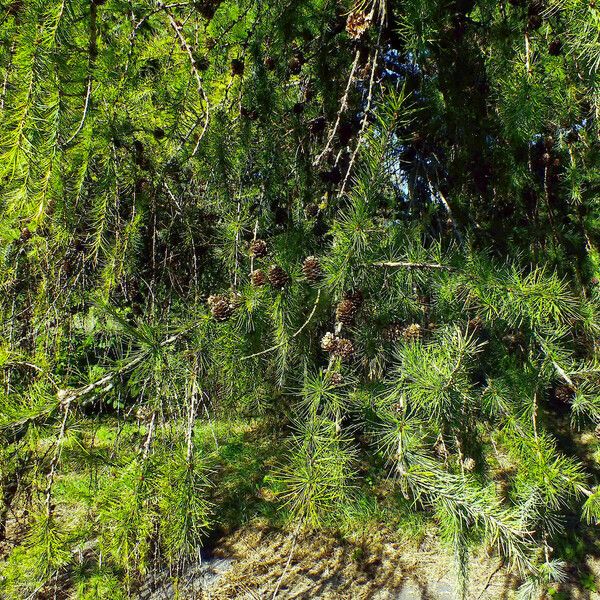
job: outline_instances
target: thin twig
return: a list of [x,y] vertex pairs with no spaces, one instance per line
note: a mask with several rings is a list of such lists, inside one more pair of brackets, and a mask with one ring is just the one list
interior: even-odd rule
[[340,123],[342,114],[344,113],[347,107],[349,93],[351,85],[354,80],[354,74],[356,70],[360,54],[360,50],[357,50],[348,81],[337,116],[337,118],[328,138],[326,145],[322,152],[317,156],[313,163],[313,166],[317,166],[328,151],[335,136]]
[[500,571],[504,564],[504,560],[501,560],[498,565],[496,569],[491,573],[487,580],[485,585],[479,595],[477,600],[479,600],[487,590],[490,586],[492,580],[496,574]]
[[301,522],[299,522],[293,535],[293,541],[288,558],[285,566],[279,578],[274,591],[272,598],[272,600],[276,599],[280,586],[287,571],[290,565],[296,545],[301,525]]
[[192,156],[194,156],[197,151],[198,147],[208,128],[209,120],[209,105],[208,98],[204,89],[201,76],[197,68],[193,53],[191,48],[182,34],[180,26],[174,18],[170,11],[165,6],[165,11],[169,19],[171,26],[174,30],[179,40],[183,50],[187,53],[191,65],[191,69],[197,84],[198,93],[205,104],[204,109],[204,114],[205,120],[202,131],[198,137]]
[[57,466],[61,451],[62,442],[65,434],[67,421],[70,407],[70,401],[66,401],[63,406],[64,410],[64,416],[62,421],[60,431],[56,443],[56,449],[50,464],[50,468],[48,476],[48,483],[46,489],[46,513],[49,518],[52,512],[51,503],[51,493]]
[[[315,302],[313,308],[307,319],[303,324],[291,337],[292,340],[299,335],[305,328],[308,325],[315,313],[320,299],[321,290],[319,288]],[[279,348],[283,346],[287,342],[285,341],[264,350],[247,356],[242,357],[241,360],[247,360],[259,356],[266,354]]]
[[[367,127],[369,114],[371,109],[374,85],[374,80],[377,67],[378,54],[379,50],[378,47],[374,53],[370,76],[368,96],[363,118],[362,121],[357,143],[352,155],[342,186],[338,194],[339,198],[343,195],[353,167],[364,137],[364,133]],[[381,28],[380,28],[377,41],[378,45],[381,35]]]
[[451,271],[455,271],[457,270],[453,267],[437,263],[421,262],[397,261],[381,261],[370,263],[374,266],[399,268],[414,269],[433,269]]

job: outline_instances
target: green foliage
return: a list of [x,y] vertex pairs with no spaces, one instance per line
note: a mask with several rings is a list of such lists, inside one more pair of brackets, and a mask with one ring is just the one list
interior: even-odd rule
[[599,222],[600,150],[598,143],[600,10],[584,0],[528,0],[523,2],[398,0],[341,4],[327,0],[159,2],[110,0],[13,0],[0,9],[0,316],[4,333],[0,347],[0,537],[18,531],[11,554],[1,557],[1,594],[19,599],[57,587],[76,598],[120,598],[136,592],[147,571],[168,564],[173,573],[195,557],[215,526],[236,526],[257,516],[298,528],[336,527],[349,537],[379,522],[418,537],[431,526],[453,550],[463,594],[467,588],[469,557],[482,543],[495,547],[524,583],[520,593],[532,597],[562,580],[572,553],[557,542],[565,537],[565,514],[577,514],[590,525],[600,519],[598,481],[589,465],[599,457],[594,435],[600,422]]

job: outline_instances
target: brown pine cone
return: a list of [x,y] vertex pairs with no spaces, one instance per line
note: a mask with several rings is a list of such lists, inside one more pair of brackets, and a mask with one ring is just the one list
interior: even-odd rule
[[249,248],[250,254],[255,258],[261,258],[267,255],[268,251],[268,247],[266,241],[261,239],[255,239],[250,243]]
[[309,281],[314,282],[318,280],[321,274],[321,270],[319,260],[316,256],[308,256],[304,261],[302,267],[302,271],[305,278]]
[[347,19],[346,30],[349,36],[353,39],[359,39],[370,26],[371,20],[368,14],[362,11],[358,11],[350,14]]
[[233,59],[231,62],[231,69],[232,75],[237,76],[235,75],[239,76],[243,75],[245,66],[244,61],[241,59]]
[[302,64],[301,60],[296,56],[294,56],[289,59],[288,64],[288,68],[291,74],[295,74],[296,75],[300,73],[302,68]]
[[383,338],[387,341],[393,342],[398,340],[402,336],[404,327],[400,323],[396,322],[387,325],[383,330]]
[[343,359],[348,359],[352,357],[355,353],[355,349],[354,345],[352,341],[346,338],[338,338],[336,347],[335,352],[336,355]]
[[551,41],[548,47],[549,54],[552,56],[559,56],[562,52],[562,42],[559,38],[555,38],[555,39]]
[[270,267],[268,275],[269,281],[273,287],[279,289],[283,289],[287,285],[289,281],[289,277],[287,273],[278,265],[274,265]]
[[419,341],[422,337],[422,329],[420,325],[416,323],[414,323],[405,327],[402,331],[402,335],[404,339],[409,342],[415,341]]
[[265,285],[268,281],[267,275],[261,270],[259,269],[252,272],[251,277],[251,283],[256,287],[260,287]]
[[207,303],[214,319],[218,321],[225,321],[233,314],[234,308],[227,296],[221,295],[211,295],[208,299]]
[[331,332],[327,332],[323,337],[320,342],[321,348],[325,351],[329,353],[335,352],[337,348],[338,340],[337,336]]
[[319,116],[309,122],[309,129],[312,134],[316,135],[324,131],[327,123],[325,117]]
[[342,374],[338,372],[336,372],[331,375],[330,380],[332,384],[332,385],[337,386],[342,385],[344,382],[344,378]]
[[336,321],[341,323],[347,326],[352,325],[354,322],[360,306],[355,302],[351,299],[347,298],[343,298],[338,304],[336,308]]
[[483,320],[479,317],[475,317],[471,319],[467,322],[468,331],[474,333],[480,332],[484,325],[484,324]]

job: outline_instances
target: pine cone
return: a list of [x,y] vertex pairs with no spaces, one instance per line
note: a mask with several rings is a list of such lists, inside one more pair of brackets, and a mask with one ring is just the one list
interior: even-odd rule
[[371,20],[368,14],[363,11],[358,11],[350,14],[347,19],[346,26],[346,31],[352,39],[359,39],[365,32],[369,28]]
[[251,255],[255,258],[261,258],[267,255],[268,251],[268,247],[266,241],[259,239],[255,239],[250,243],[249,250]]
[[594,432],[596,437],[599,439],[600,439],[600,424],[598,424],[595,428]]
[[274,58],[270,56],[267,56],[264,60],[264,64],[266,69],[271,71],[275,69],[277,65],[277,64]]
[[332,385],[337,386],[342,385],[344,382],[344,378],[342,374],[338,372],[336,372],[331,375],[330,380]]
[[319,116],[312,120],[308,123],[310,133],[314,135],[320,134],[325,130],[326,124],[326,120],[324,116]]
[[258,492],[259,497],[263,500],[267,502],[274,502],[276,499],[276,493],[272,490],[266,487],[261,487]]
[[338,343],[338,339],[333,332],[326,332],[322,339],[320,343],[321,347],[325,352],[332,353],[336,351]]
[[556,387],[554,391],[554,395],[556,400],[565,404],[571,402],[575,394],[574,388],[569,385],[563,384]]
[[302,68],[302,63],[300,59],[296,56],[289,58],[288,64],[288,68],[291,74],[295,74],[296,75],[300,73]]
[[404,339],[408,342],[419,341],[422,337],[422,329],[420,325],[416,323],[414,323],[405,327],[402,331],[402,335]]
[[336,308],[336,321],[348,326],[352,325],[354,322],[360,306],[356,304],[353,300],[349,299],[342,299],[338,304]]
[[338,356],[342,359],[348,359],[352,357],[355,353],[355,349],[354,345],[352,341],[346,338],[338,338],[336,346],[335,353]]
[[260,287],[265,285],[268,281],[267,275],[261,270],[256,270],[252,272],[251,279],[251,283],[256,287]]
[[511,480],[514,474],[514,470],[511,466],[507,468],[501,468],[497,471],[495,475],[496,483],[496,489],[497,493],[501,500],[505,501],[508,500],[511,486]]
[[304,261],[302,267],[302,271],[305,278],[309,281],[314,282],[318,280],[321,274],[320,262],[318,258],[314,256],[308,256]]
[[289,281],[289,277],[287,273],[278,265],[274,265],[269,268],[268,279],[272,286],[278,289],[283,289],[287,285]]
[[251,121],[258,119],[259,115],[259,114],[256,110],[243,106],[240,109],[240,115],[245,118],[246,118]]
[[218,321],[225,321],[233,314],[234,308],[227,296],[221,295],[211,295],[208,299],[207,303],[214,319]]
[[531,16],[530,16],[527,22],[527,29],[530,31],[534,31],[540,28],[542,24],[542,20],[541,16],[537,15],[533,15]]
[[194,7],[201,15],[203,17],[208,20],[212,19],[218,8],[220,3],[219,0],[204,0],[203,2],[199,1],[194,3]]
[[467,324],[468,330],[469,332],[476,333],[482,330],[484,324],[483,320],[479,317],[475,317],[475,318],[470,319]]
[[31,233],[30,229],[27,227],[23,227],[20,234],[20,241],[25,242],[30,239],[32,234]]
[[397,322],[388,324],[383,331],[383,337],[386,341],[393,342],[399,340],[403,333],[403,326]]

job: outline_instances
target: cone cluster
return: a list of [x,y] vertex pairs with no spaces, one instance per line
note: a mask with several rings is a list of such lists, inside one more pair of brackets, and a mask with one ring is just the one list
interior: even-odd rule
[[413,323],[403,328],[402,332],[402,336],[405,341],[410,342],[414,341],[418,341],[422,339],[423,333],[421,325],[417,324],[418,323]]
[[396,341],[402,337],[402,333],[404,328],[402,324],[397,322],[394,322],[389,324],[384,328],[383,332],[383,336],[386,341],[392,342]]
[[350,14],[347,19],[346,26],[346,30],[349,36],[353,39],[359,39],[365,32],[369,28],[371,20],[367,12],[361,11],[357,11]]
[[353,343],[350,339],[338,337],[333,332],[327,332],[321,340],[321,349],[342,359],[349,359],[355,354],[355,348]]
[[342,374],[338,372],[336,372],[331,375],[330,380],[332,384],[332,385],[337,386],[342,385],[344,382],[344,378]]

